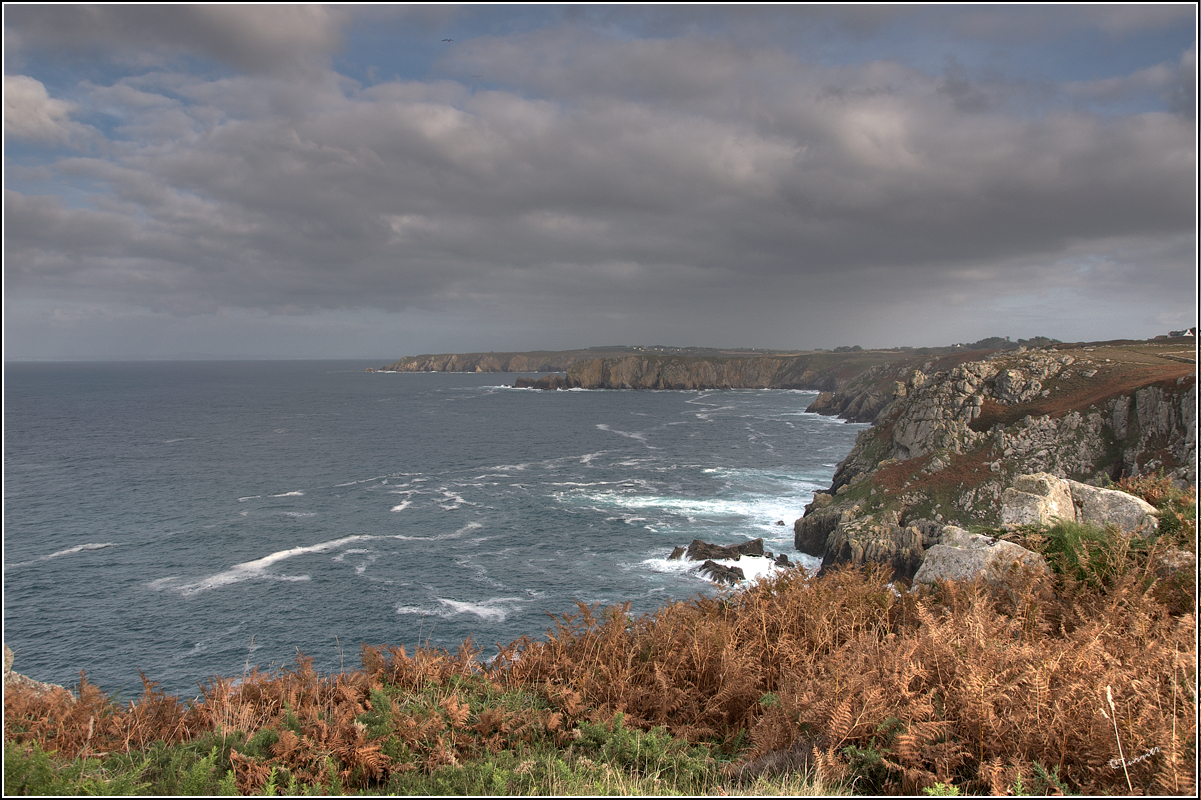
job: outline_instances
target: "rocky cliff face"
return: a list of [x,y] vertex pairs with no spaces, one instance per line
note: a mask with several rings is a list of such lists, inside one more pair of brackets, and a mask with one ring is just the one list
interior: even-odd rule
[[593,359],[575,363],[567,372],[567,382],[573,388],[602,389],[660,389],[683,390],[733,388],[809,388],[798,385],[808,379],[817,380],[816,376],[805,376],[803,366],[797,363],[804,359],[759,357],[755,358],[709,359],[652,356],[611,359]]
[[[519,387],[551,389],[577,388],[600,389],[698,390],[764,388],[812,390],[822,393],[809,410],[870,421],[892,398],[892,376],[909,374],[910,350],[863,350],[851,352],[818,351],[798,354],[751,354],[746,351],[721,351],[698,348],[679,348],[676,353],[614,351],[618,348],[604,348],[605,354],[598,356],[596,350],[522,353],[478,353],[408,356],[379,370],[389,372],[541,372],[564,373],[539,379],[518,378]],[[939,353],[951,352],[951,348],[942,348]]]
[[577,352],[548,353],[476,353],[409,356],[382,368],[382,371],[401,372],[476,372],[485,373],[508,372],[551,372],[564,370],[581,357]]
[[1002,351],[974,361],[892,364],[863,376],[829,404],[848,413],[855,402],[870,412],[885,380],[892,381],[891,397],[874,413],[874,427],[861,433],[850,455],[840,464],[828,493],[819,493],[794,527],[796,548],[823,559],[823,565],[880,561],[892,564],[897,575],[910,578],[945,524],[998,524],[1002,494],[1019,475],[1042,472],[1094,485],[1119,477],[1163,471],[1184,483],[1196,482],[1196,368],[1180,356],[1181,346],[1146,342],[1064,347],[1029,351]]
[[563,378],[550,377],[533,385],[540,388],[624,389],[659,390],[757,389],[762,388],[815,390],[833,392],[846,386],[849,381],[876,363],[897,360],[902,356],[890,351],[869,351],[852,357],[827,353],[792,356],[714,357],[657,356],[653,355],[586,359],[571,364]]

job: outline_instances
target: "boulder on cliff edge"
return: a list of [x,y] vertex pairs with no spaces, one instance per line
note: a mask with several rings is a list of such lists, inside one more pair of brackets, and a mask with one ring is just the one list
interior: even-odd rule
[[1158,521],[1154,506],[1135,496],[1121,491],[1096,487],[1044,473],[1017,476],[1012,487],[1006,489],[1001,499],[1001,521],[1003,526],[1034,524],[1052,524],[1057,520],[1083,523],[1101,527],[1112,525],[1125,534],[1147,536],[1157,531]]
[[1025,568],[1049,575],[1049,569],[1043,557],[1016,544],[981,535],[975,535],[955,526],[947,526],[942,532],[939,543],[929,548],[921,565],[914,577],[914,583],[933,583],[940,580],[970,581],[980,578],[995,586],[1005,581],[1018,570]]

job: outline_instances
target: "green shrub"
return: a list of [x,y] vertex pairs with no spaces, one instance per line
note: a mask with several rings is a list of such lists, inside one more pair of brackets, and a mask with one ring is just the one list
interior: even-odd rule
[[113,773],[106,769],[97,758],[80,758],[66,764],[57,764],[50,755],[34,744],[23,746],[6,742],[4,760],[4,795],[47,795],[56,796],[100,795],[121,796],[141,793],[147,786],[142,776],[146,762],[137,768]]
[[1140,555],[1145,556],[1149,546],[1147,541],[1137,536],[1129,536],[1083,523],[1060,521],[1047,529],[1041,551],[1054,571],[1079,583],[1083,583],[1097,589],[1103,589],[1113,584],[1115,580],[1137,563]]

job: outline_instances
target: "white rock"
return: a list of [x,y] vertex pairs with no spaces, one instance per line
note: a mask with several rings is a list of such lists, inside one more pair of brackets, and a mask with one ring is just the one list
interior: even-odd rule
[[1012,487],[1006,489],[1002,495],[1001,520],[1003,526],[1051,523],[1055,519],[1066,521],[1076,521],[1076,511],[1070,488],[1065,481],[1047,473],[1030,474],[1016,477]]
[[931,583],[941,580],[972,580],[980,578],[993,585],[1003,582],[1020,569],[1030,569],[1043,573],[1050,573],[1045,560],[1039,555],[1018,545],[984,536],[971,534],[962,528],[947,526],[942,531],[940,543],[929,548],[914,578],[915,583]]
[[1140,498],[1122,491],[1100,488],[1070,480],[1065,480],[1077,509],[1077,521],[1103,527],[1112,524],[1125,534],[1152,535],[1157,529],[1158,523],[1155,507]]

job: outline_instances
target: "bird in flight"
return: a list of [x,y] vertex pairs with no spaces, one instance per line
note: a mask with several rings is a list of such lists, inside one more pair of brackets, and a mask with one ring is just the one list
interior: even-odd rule
[[449,38],[445,38],[441,40],[444,42],[453,42],[454,40]]

